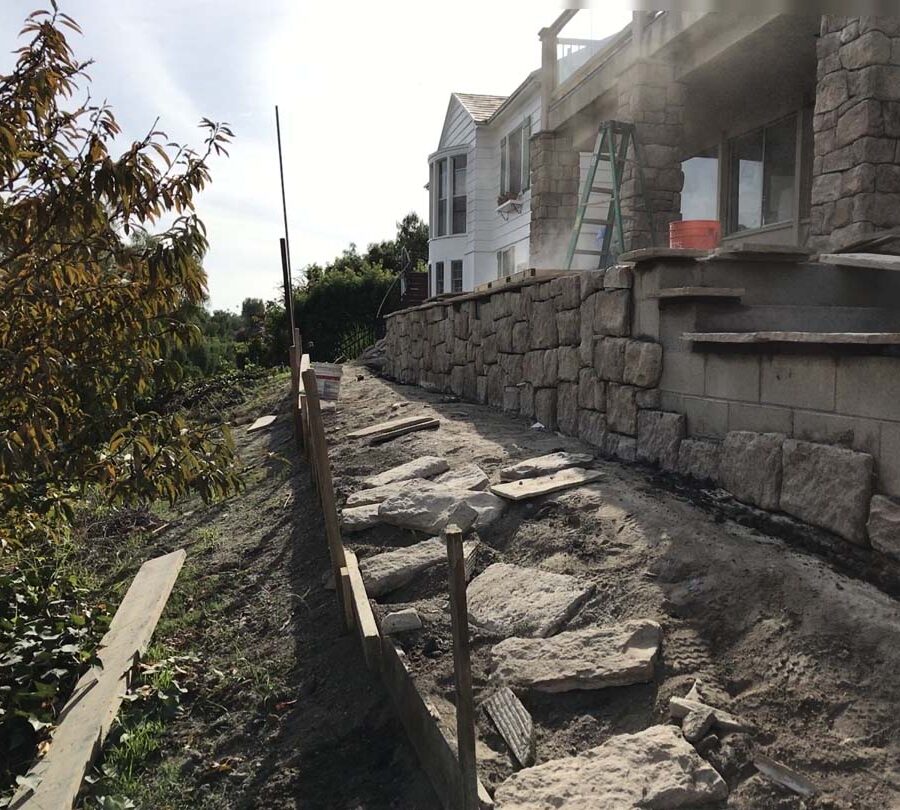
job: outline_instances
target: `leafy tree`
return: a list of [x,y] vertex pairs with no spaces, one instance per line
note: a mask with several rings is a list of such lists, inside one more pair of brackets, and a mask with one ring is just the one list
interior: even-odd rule
[[427,264],[428,250],[428,227],[415,212],[411,212],[396,224],[397,232],[395,239],[370,244],[365,255],[366,261],[371,265],[379,265],[396,273],[403,269],[403,254],[404,250],[408,253],[413,269],[422,263]]
[[[166,356],[170,347],[188,346],[199,332],[186,313],[204,302],[206,278],[200,261],[207,247],[205,229],[194,209],[195,195],[210,182],[209,157],[224,152],[232,134],[227,126],[204,119],[205,141],[200,151],[168,142],[164,133],[155,128],[116,157],[108,149],[120,129],[110,108],[79,100],[89,79],[66,40],[64,28],[80,31],[73,19],[58,11],[54,2],[52,11],[34,12],[20,33],[25,40],[12,73],[0,78],[0,501],[0,535],[21,543],[30,519],[70,512],[69,499],[87,486],[95,486],[115,500],[174,498],[193,491],[208,499],[238,486],[230,437],[223,426],[191,427],[178,415],[140,412],[139,401],[156,386],[180,378],[179,364]],[[172,223],[152,239],[127,240],[165,222]]]

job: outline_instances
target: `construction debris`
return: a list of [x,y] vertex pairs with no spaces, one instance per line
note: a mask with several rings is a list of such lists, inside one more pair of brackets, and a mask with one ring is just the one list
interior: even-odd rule
[[418,416],[401,418],[379,423],[347,434],[347,438],[351,439],[364,438],[370,438],[385,433],[389,433],[398,429],[432,421],[434,421],[433,417],[425,416]]
[[394,439],[417,431],[437,429],[440,425],[439,419],[430,419],[429,420],[383,432],[373,436],[368,440],[368,444],[373,445],[383,444]]
[[381,632],[386,635],[392,635],[417,630],[422,628],[422,622],[418,613],[415,608],[405,608],[405,609],[386,614],[381,622]]
[[754,758],[754,764],[758,771],[770,779],[800,795],[806,797],[812,796],[819,792],[817,787],[804,776],[782,764],[762,754],[757,754]]
[[489,698],[482,705],[518,762],[523,767],[528,767],[534,764],[536,753],[535,734],[532,718],[521,702],[507,686],[498,690]]
[[593,586],[568,575],[496,562],[472,580],[467,589],[469,622],[487,635],[504,638],[512,636],[532,636],[545,637],[557,632],[564,623],[569,620],[593,592]]
[[658,623],[648,620],[633,620],[559,633],[551,638],[507,638],[491,650],[492,680],[515,688],[530,688],[544,692],[560,692],[621,686],[652,681],[661,637],[661,629]]
[[496,495],[515,501],[523,500],[586,484],[601,478],[603,474],[598,471],[584,469],[575,467],[565,469],[554,474],[533,478],[529,478],[493,485],[490,490]]
[[593,456],[586,454],[580,454],[560,452],[550,454],[521,461],[511,466],[501,469],[500,474],[501,481],[510,481],[539,476],[545,476],[572,467],[582,467],[593,462]]
[[749,724],[721,709],[709,706],[701,701],[688,698],[680,698],[674,695],[669,701],[670,715],[676,719],[683,719],[692,713],[703,714],[711,710],[715,716],[714,725],[726,732],[753,732],[753,727]]
[[614,736],[602,745],[575,756],[552,760],[515,773],[499,786],[495,794],[496,810],[544,810],[551,807],[563,807],[567,810],[596,810],[600,808],[671,808],[700,805],[722,801],[728,797],[727,785],[717,771],[701,758],[674,726],[653,726],[639,733]]
[[278,415],[268,415],[257,418],[248,428],[247,431],[248,433],[257,431],[270,426],[276,421]]

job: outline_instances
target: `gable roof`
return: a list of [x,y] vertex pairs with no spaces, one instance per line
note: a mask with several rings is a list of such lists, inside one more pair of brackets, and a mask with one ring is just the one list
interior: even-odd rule
[[461,93],[455,92],[451,95],[456,98],[473,119],[477,123],[485,123],[491,116],[503,103],[507,97],[503,96]]

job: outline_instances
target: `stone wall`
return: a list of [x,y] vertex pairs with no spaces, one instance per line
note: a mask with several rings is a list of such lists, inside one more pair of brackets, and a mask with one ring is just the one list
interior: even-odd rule
[[[872,549],[877,557],[900,560],[900,503],[877,489],[873,454],[820,441],[806,441],[773,427],[764,419],[746,423],[749,429],[708,431],[697,421],[692,403],[719,407],[714,396],[687,397],[660,390],[672,379],[661,342],[632,336],[635,307],[648,302],[634,300],[634,269],[620,266],[604,271],[585,272],[480,295],[472,294],[394,314],[388,318],[385,373],[401,382],[419,385],[496,407],[585,441],[605,457],[656,464],[664,470],[718,484],[744,502],[767,510],[780,511],[827,530],[857,547]],[[718,386],[743,385],[724,370],[714,380]],[[867,385],[860,383],[858,395],[865,398]]]
[[815,154],[813,172],[811,224],[811,244],[822,249],[834,249],[873,232],[900,224],[900,100],[900,20],[894,18],[826,16],[822,18],[821,36],[818,42],[818,69],[814,127]]
[[543,268],[558,268],[563,266],[566,249],[575,219],[579,189],[579,154],[574,148],[570,137],[549,132],[539,132],[532,137],[530,145],[531,155],[531,209],[530,254],[532,267]]

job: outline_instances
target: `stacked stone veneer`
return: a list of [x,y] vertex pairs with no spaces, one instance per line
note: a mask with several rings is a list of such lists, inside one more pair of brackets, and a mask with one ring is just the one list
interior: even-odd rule
[[388,316],[385,373],[401,382],[446,392],[540,422],[546,427],[581,439],[608,457],[656,464],[665,470],[721,485],[742,501],[767,510],[781,511],[834,533],[857,546],[873,548],[877,555],[900,561],[900,503],[874,491],[874,456],[842,447],[789,437],[782,433],[732,429],[721,438],[688,437],[686,414],[661,409],[660,379],[663,372],[663,348],[658,342],[632,338],[633,270],[617,266],[606,271],[586,272],[454,302],[444,301]]
[[815,154],[813,172],[811,226],[811,241],[819,248],[832,249],[879,230],[900,225],[900,137],[900,19],[826,16],[822,18],[821,36],[818,42],[818,77],[814,122]]
[[579,188],[579,154],[574,148],[570,137],[545,131],[532,136],[530,145],[531,155],[531,216],[530,247],[531,265],[540,268],[551,268],[561,266],[574,222],[577,208]]

